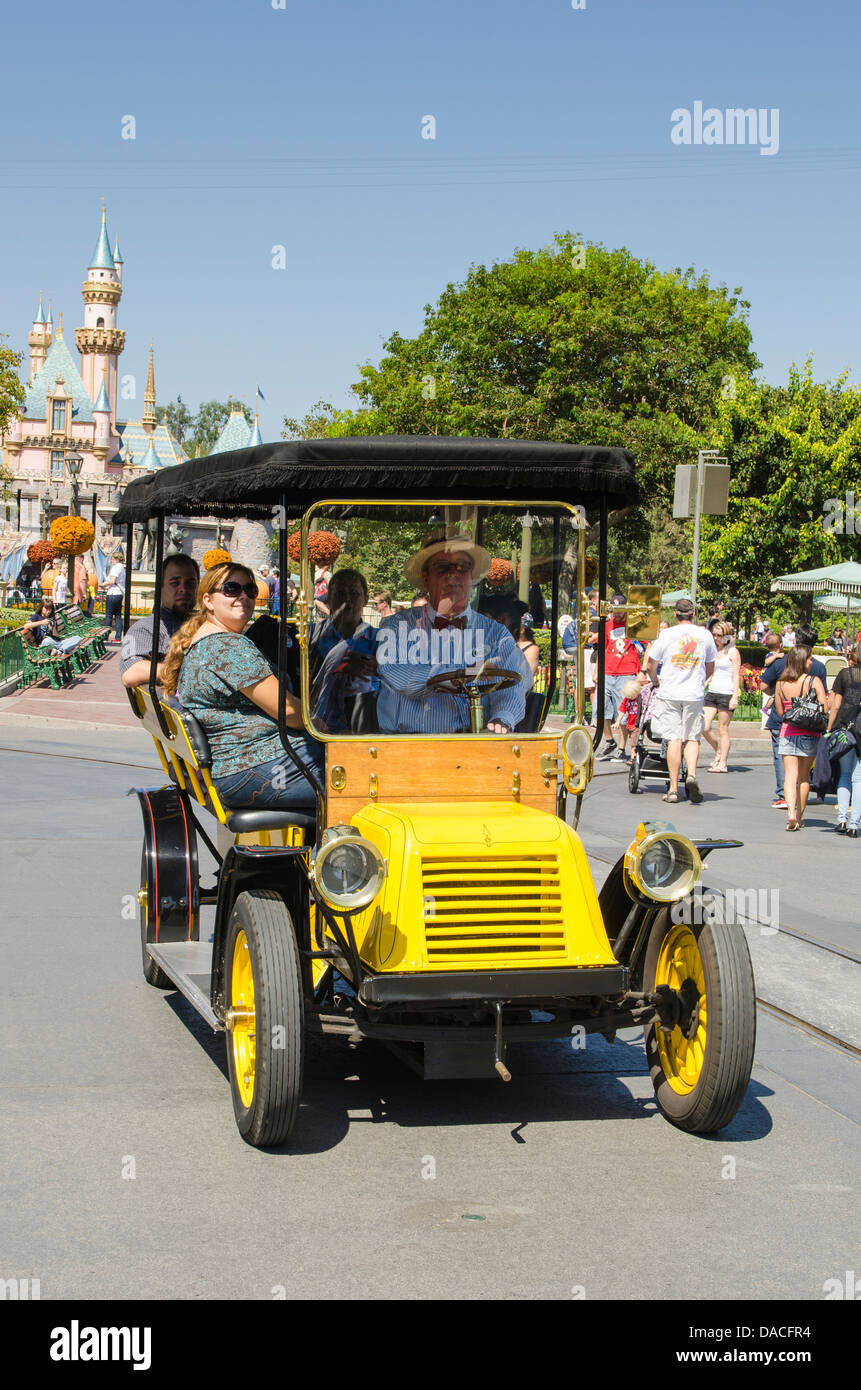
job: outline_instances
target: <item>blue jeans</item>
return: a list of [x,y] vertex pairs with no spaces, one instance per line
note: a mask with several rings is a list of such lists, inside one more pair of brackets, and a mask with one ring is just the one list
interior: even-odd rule
[[851,817],[848,823],[857,829],[861,824],[861,760],[855,748],[848,748],[838,760],[839,776],[837,791],[838,820],[845,823],[850,814],[850,796],[851,798]]
[[[288,754],[284,753],[282,757],[227,776],[213,779],[224,805],[231,809],[315,810],[315,799],[311,784],[297,768]],[[313,739],[305,735],[291,739],[291,744],[301,763],[315,773],[319,781],[323,783],[325,772],[324,747]]]
[[81,641],[81,636],[70,637],[58,640],[47,635],[40,644],[40,647],[58,650],[62,653],[66,654],[76,649]]
[[114,624],[116,641],[122,638],[122,617],[123,595],[106,594],[106,627],[111,628]]
[[776,782],[776,798],[784,798],[784,781],[785,771],[782,756],[778,753],[778,749],[780,737],[780,726],[775,730],[771,730],[772,748]]

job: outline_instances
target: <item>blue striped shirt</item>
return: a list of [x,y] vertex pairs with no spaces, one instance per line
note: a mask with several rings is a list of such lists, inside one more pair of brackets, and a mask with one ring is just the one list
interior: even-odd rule
[[520,683],[482,697],[485,724],[497,720],[513,730],[525,714],[525,697],[532,684],[532,670],[510,633],[497,621],[466,608],[467,629],[433,629],[435,611],[429,604],[384,619],[377,630],[376,651],[380,686],[376,710],[381,733],[437,733],[469,731],[469,697],[430,692],[426,687],[430,677],[461,668],[476,670],[485,662],[521,674]]

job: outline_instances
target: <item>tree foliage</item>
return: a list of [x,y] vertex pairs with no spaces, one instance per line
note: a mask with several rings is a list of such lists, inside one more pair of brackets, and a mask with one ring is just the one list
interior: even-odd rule
[[844,503],[848,491],[861,499],[861,387],[850,387],[844,374],[835,384],[814,382],[810,358],[802,370],[791,369],[788,387],[774,387],[745,380],[738,382],[735,399],[722,401],[712,442],[728,459],[732,469],[729,508],[726,518],[703,518],[698,590],[704,599],[734,597],[746,607],[774,607],[769,583],[776,575],[859,558],[859,535],[831,525],[836,513],[834,503]]
[[[16,352],[4,345],[6,335],[0,335],[0,438],[6,430],[10,420],[15,416],[25,397],[25,389],[18,376],[18,370],[23,359],[23,353]],[[0,495],[6,496],[12,477],[11,472],[4,466],[0,466]]]
[[282,423],[282,438],[286,440],[317,438],[325,437],[330,432],[330,428],[337,420],[342,412],[338,412],[331,404],[321,399],[314,404],[302,420],[292,417],[285,417]]
[[165,422],[173,435],[191,457],[202,457],[210,453],[231,414],[238,407],[249,425],[253,422],[252,412],[248,406],[229,397],[225,403],[214,400],[201,403],[196,413],[192,415],[179,395],[176,400],[163,407],[157,407],[156,414],[158,423]]
[[426,305],[424,329],[413,340],[394,333],[385,344],[386,354],[378,366],[365,365],[354,388],[362,408],[340,414],[328,429],[331,434],[387,433],[460,434],[622,445],[636,452],[645,489],[653,500],[669,501],[675,461],[689,461],[715,417],[715,403],[727,376],[748,374],[760,364],[751,350],[746,301],[691,270],[662,271],[622,249],[585,246],[570,233],[540,251],[518,250],[510,261],[471,268],[463,284],[446,286],[436,305]]

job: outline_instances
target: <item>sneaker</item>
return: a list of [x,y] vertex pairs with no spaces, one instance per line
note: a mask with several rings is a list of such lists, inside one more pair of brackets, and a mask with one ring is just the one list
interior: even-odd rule
[[858,838],[859,834],[858,827],[849,825],[847,828],[846,833],[847,837],[852,838]]
[[628,757],[624,750],[618,750],[615,755],[616,759],[625,762],[629,761]]
[[772,802],[772,808],[779,809],[787,809],[787,803],[784,797],[775,797]]
[[598,754],[598,760],[607,760],[613,757],[617,751],[615,744],[605,745],[604,749]]
[[846,835],[848,832],[848,828],[845,821],[839,821],[835,827],[835,833],[842,835]]

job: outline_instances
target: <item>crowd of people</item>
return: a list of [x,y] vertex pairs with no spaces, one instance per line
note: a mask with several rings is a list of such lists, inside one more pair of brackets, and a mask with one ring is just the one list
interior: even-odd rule
[[[309,645],[309,707],[316,732],[452,733],[469,729],[466,694],[432,688],[431,677],[485,662],[514,674],[508,684],[482,698],[487,732],[501,734],[528,727],[532,687],[539,662],[533,615],[515,595],[486,594],[472,607],[473,587],[489,571],[489,553],[465,536],[429,538],[405,566],[405,580],[416,590],[411,606],[395,605],[390,590],[371,592],[359,569],[317,570]],[[199,576],[195,560],[179,554],[164,566],[157,644],[157,677],[164,689],[199,719],[211,739],[214,780],[227,805],[308,806],[312,792],[303,770],[323,776],[323,744],[305,728],[295,678],[289,682],[285,716],[291,751],[286,754],[278,735],[273,617],[297,595],[292,576],[281,591],[277,569],[264,574],[272,615],[253,621],[259,583],[252,570],[231,562]],[[623,595],[616,594],[606,626],[604,708],[592,715],[602,720],[604,743],[597,756],[629,761],[644,722],[665,753],[669,784],[664,800],[702,802],[697,769],[703,740],[713,755],[707,771],[720,776],[729,770],[731,723],[740,698],[741,662],[732,625],[719,609],[700,627],[691,600],[681,599],[653,642],[642,643],[627,637]],[[787,830],[801,829],[818,752],[838,793],[838,832],[857,838],[861,816],[861,712],[861,643],[829,693],[822,664],[811,655],[816,635],[802,625],[794,629],[792,646],[784,648],[784,635],[762,629],[766,655],[761,675],[776,778],[773,806],[787,810]],[[131,626],[123,642],[121,673],[126,686],[148,682],[155,619],[146,617]],[[591,589],[585,689],[594,704],[598,641],[597,592]],[[104,584],[109,597],[124,579],[113,567]],[[563,626],[561,647],[573,647],[571,625]],[[370,603],[379,623],[363,619]]]

